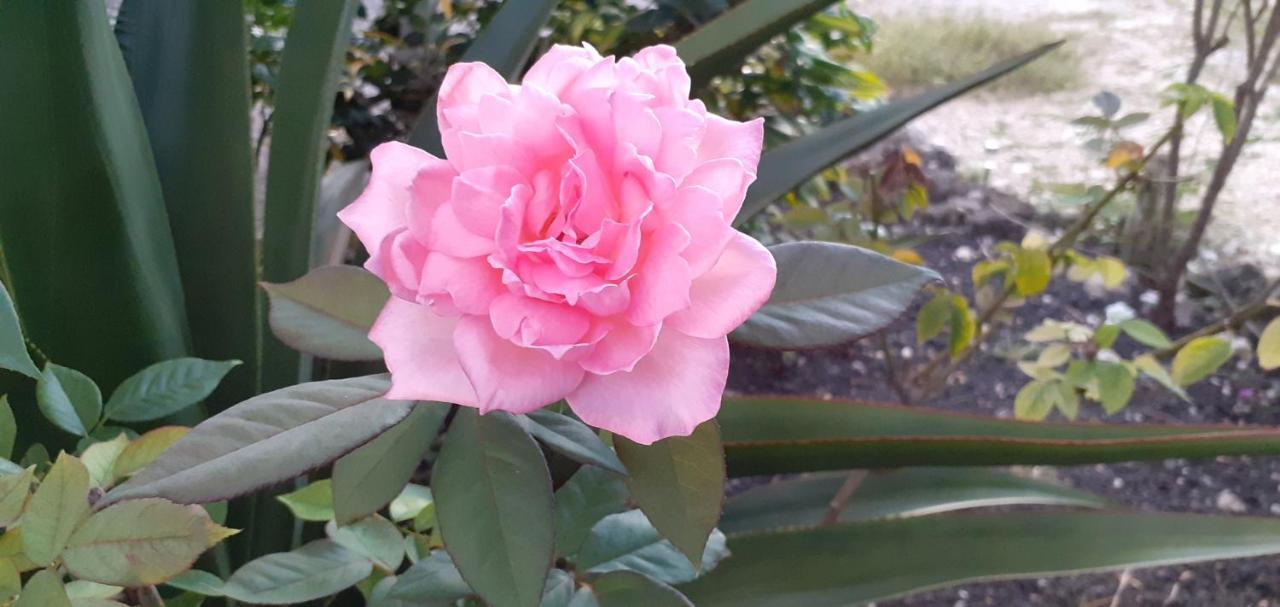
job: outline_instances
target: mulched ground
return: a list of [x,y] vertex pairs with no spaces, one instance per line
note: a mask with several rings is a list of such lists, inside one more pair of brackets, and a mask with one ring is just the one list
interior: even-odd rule
[[[1115,603],[1119,574],[1093,574],[1032,580],[971,584],[880,603],[881,607],[915,606],[1036,605],[1063,606],[1280,606],[1280,556],[1135,571]],[[1071,467],[1039,467],[1030,473],[1102,495],[1116,502],[1139,510],[1266,515],[1280,516],[1280,457],[1260,458],[1235,457],[1208,461],[1171,461]],[[886,371],[876,340],[865,340],[846,347],[792,354],[735,347],[728,389],[744,393],[817,394],[892,402],[898,400],[884,381]],[[1019,308],[1013,325],[968,362],[942,395],[927,406],[1011,418],[1013,396],[1027,379],[1012,363],[1001,357],[1023,332],[1044,318],[1101,319],[1107,305],[1121,299],[1139,307],[1137,292],[1094,297],[1075,284],[1057,278],[1047,294]],[[1142,381],[1129,407],[1108,422],[1280,424],[1280,380],[1262,375],[1252,363],[1232,363],[1212,378],[1189,389],[1195,404],[1188,404],[1156,386]],[[994,225],[961,226],[916,248],[933,268],[968,288],[970,255],[956,255],[957,249],[981,251],[998,237],[1016,237],[1017,226],[997,221]],[[888,329],[893,350],[922,358],[914,341],[912,314]],[[1100,406],[1082,405],[1082,418],[1101,419]]]

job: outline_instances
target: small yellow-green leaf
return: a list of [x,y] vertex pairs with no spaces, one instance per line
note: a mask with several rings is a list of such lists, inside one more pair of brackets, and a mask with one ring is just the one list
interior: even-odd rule
[[1189,402],[1190,398],[1183,388],[1177,384],[1167,370],[1151,355],[1142,355],[1133,360],[1134,364],[1141,373],[1149,377],[1184,400]]
[[0,559],[0,603],[3,603],[18,595],[21,589],[21,580],[20,575],[13,561],[9,559]]
[[[17,428],[16,420],[12,411],[7,395],[0,395],[0,458],[11,459],[16,438]],[[4,288],[0,286],[0,292]]]
[[1109,289],[1115,289],[1123,284],[1127,276],[1128,272],[1124,263],[1115,257],[1103,256],[1095,260],[1097,270],[1102,279],[1104,286]]
[[1054,381],[1052,385],[1054,405],[1064,416],[1071,420],[1075,420],[1078,416],[1079,408],[1079,398],[1076,389],[1071,385],[1064,381]]
[[972,278],[975,287],[983,284],[997,276],[1002,275],[1008,271],[1009,267],[1007,261],[1003,260],[985,260],[975,264],[971,270]]
[[85,580],[76,580],[67,583],[65,588],[68,595],[74,602],[77,599],[110,599],[119,595],[123,590],[121,586],[102,584]]
[[140,436],[125,448],[115,462],[113,472],[117,479],[130,476],[148,465],[189,432],[190,428],[179,426],[167,426],[152,430]]
[[284,504],[299,520],[314,522],[325,522],[334,518],[332,485],[331,479],[324,479],[310,483],[306,486],[292,492],[277,496],[277,500]]
[[1114,343],[1122,331],[1118,325],[1111,324],[1107,324],[1098,328],[1094,334],[1094,342],[1099,348],[1106,349],[1111,348]]
[[958,355],[969,348],[977,330],[976,320],[965,298],[957,293],[950,297],[951,304],[949,349],[952,355]]
[[0,477],[0,526],[9,527],[21,516],[31,496],[31,489],[34,478],[35,466],[30,466],[18,475],[9,475]]
[[1045,380],[1036,380],[1027,384],[1020,389],[1015,398],[1015,417],[1021,420],[1040,421],[1046,418],[1054,406],[1055,398],[1053,382]]
[[1219,94],[1213,94],[1211,98],[1211,106],[1215,122],[1223,139],[1224,143],[1230,142],[1234,139],[1238,126],[1233,102],[1229,99]]
[[1162,330],[1147,320],[1134,318],[1120,322],[1120,328],[1126,335],[1144,345],[1154,348],[1166,348],[1173,344]]
[[53,570],[45,569],[34,574],[23,589],[14,607],[72,607],[71,602],[62,584],[60,575]]
[[1172,376],[1176,383],[1182,386],[1186,386],[1197,382],[1211,375],[1231,358],[1231,348],[1229,343],[1224,339],[1214,336],[1196,338],[1184,346],[1176,354],[1172,364]]
[[97,487],[105,489],[110,487],[117,477],[114,470],[117,459],[130,443],[128,436],[122,432],[112,440],[93,444],[86,448],[80,457],[82,462],[89,471],[92,484]]
[[421,511],[434,503],[433,497],[430,488],[412,483],[407,485],[395,499],[389,504],[389,513],[393,521],[401,522],[415,518]]
[[1025,296],[1038,294],[1044,291],[1050,282],[1052,271],[1052,262],[1046,250],[1039,249],[1020,248],[1013,254],[1014,266],[1014,282],[1019,294]]
[[23,551],[35,564],[46,566],[59,555],[70,537],[80,523],[89,513],[90,474],[81,461],[63,452],[58,458],[30,500],[22,522]]
[[10,560],[21,574],[39,567],[23,553],[22,546],[21,527],[11,527],[0,536],[0,559]]
[[1108,414],[1113,414],[1124,408],[1128,403],[1133,393],[1135,385],[1134,378],[1127,367],[1119,363],[1100,361],[1095,365],[1094,376],[1098,381],[1099,400]]
[[922,344],[936,337],[945,329],[951,314],[951,306],[949,294],[940,291],[922,307],[917,316],[916,323],[917,342]]
[[1041,324],[1024,334],[1024,339],[1033,343],[1041,343],[1067,340],[1068,336],[1067,328],[1061,323],[1050,320],[1045,320]]
[[213,523],[200,506],[183,506],[157,498],[120,501],[89,517],[69,539],[62,553],[64,563],[70,573],[78,578],[105,584],[133,587],[158,584],[190,568],[200,554],[236,532]]
[[1280,316],[1270,322],[1263,331],[1260,337],[1257,348],[1257,354],[1260,366],[1265,370],[1271,370],[1280,368]]
[[1070,346],[1060,343],[1054,343],[1044,348],[1040,353],[1036,362],[1037,365],[1048,368],[1056,368],[1066,363],[1070,360],[1072,352]]

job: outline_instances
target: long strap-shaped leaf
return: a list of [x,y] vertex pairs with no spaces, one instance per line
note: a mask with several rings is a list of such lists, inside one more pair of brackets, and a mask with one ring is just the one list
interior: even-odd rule
[[877,142],[908,122],[934,108],[1011,72],[1057,48],[1063,42],[1055,42],[1016,57],[1003,61],[969,77],[903,100],[895,101],[842,120],[770,150],[761,157],[758,177],[748,191],[746,201],[735,222],[740,224],[762,210],[810,177],[838,161]]
[[904,407],[861,402],[779,397],[726,398],[717,419],[721,426],[729,475],[736,476],[861,468],[888,468],[914,466],[970,466],[1032,464],[1065,465],[1154,459],[1214,457],[1220,455],[1280,454],[1280,429],[1265,427],[1156,425],[1077,423],[1033,423],[966,415],[918,407]]
[[732,556],[704,577],[680,588],[700,607],[846,606],[970,580],[1005,579],[1264,555],[1280,552],[1280,519],[1266,518],[1112,512],[1026,512],[973,515],[963,514],[865,522],[736,537],[728,541]]
[[254,221],[253,161],[249,130],[249,84],[244,13],[241,3],[192,0],[124,0],[116,24],[116,34],[128,66],[156,160],[178,258],[195,353],[208,359],[240,359],[246,365],[225,380],[213,402],[234,403],[256,394],[258,386],[257,257]]
[[[465,62],[477,61],[486,63],[509,80],[513,80],[520,75],[557,0],[521,0],[517,2],[505,2],[489,23],[470,45],[461,60]],[[422,113],[408,137],[408,143],[440,157],[444,156],[436,114],[436,100],[434,96],[424,105]]]
[[[310,0],[298,4],[293,17],[281,63],[280,83],[277,89],[266,192],[263,255],[263,277],[270,282],[285,282],[302,276],[308,270],[314,207],[327,143],[326,134],[332,113],[333,101],[341,66],[349,41],[355,0]],[[297,383],[299,356],[274,338],[263,338],[263,388],[271,389]]]
[[150,146],[120,51],[109,27],[103,3],[96,0],[8,0],[0,3],[0,188],[0,237],[11,280],[10,287],[30,338],[59,363],[82,370],[104,386],[112,386],[147,364],[187,354],[187,322],[171,236]]
[[724,13],[679,41],[675,46],[680,57],[686,62],[695,90],[716,74],[730,70],[740,65],[744,58],[774,36],[786,30],[799,21],[833,4],[835,0],[749,0]]

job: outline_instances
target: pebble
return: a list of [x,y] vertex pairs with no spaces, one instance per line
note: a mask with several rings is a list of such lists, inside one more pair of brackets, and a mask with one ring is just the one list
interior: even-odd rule
[[1235,513],[1245,513],[1248,509],[1246,505],[1241,498],[1229,490],[1223,490],[1218,493],[1216,500],[1216,507],[1220,510]]

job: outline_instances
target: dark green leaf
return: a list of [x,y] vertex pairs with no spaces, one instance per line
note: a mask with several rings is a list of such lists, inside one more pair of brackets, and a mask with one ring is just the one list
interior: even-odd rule
[[553,499],[550,474],[535,442],[510,416],[498,411],[481,416],[473,408],[461,407],[449,429],[433,473],[433,489],[440,532],[461,574],[484,599],[501,607],[537,607],[554,554]]
[[635,443],[621,436],[615,437],[615,448],[630,473],[625,482],[631,494],[653,525],[693,563],[700,562],[707,540],[717,523],[723,502],[723,490],[725,479],[724,454],[719,426],[713,421],[700,424],[689,437],[670,437],[646,446]]
[[699,575],[711,570],[726,556],[724,535],[717,530],[712,532],[696,569],[669,541],[662,538],[640,510],[632,510],[607,516],[594,527],[578,555],[575,566],[590,573],[603,573],[622,570],[636,571],[659,581],[675,584],[691,581]]
[[127,422],[151,421],[166,416],[197,403],[209,396],[229,371],[241,363],[237,360],[213,361],[194,358],[179,358],[154,364],[128,378],[114,390],[105,407],[106,419]]
[[93,380],[78,371],[52,363],[47,363],[36,387],[36,397],[38,406],[46,418],[65,431],[84,437],[97,424],[102,412],[102,398],[100,390]]
[[[476,37],[462,57],[462,62],[483,62],[510,80],[521,74],[545,24],[556,4],[556,0],[524,0],[520,2],[504,2],[498,12]],[[426,105],[408,138],[409,143],[440,157],[444,156],[436,114],[436,101],[434,96]]]
[[30,357],[17,313],[12,300],[5,285],[0,282],[0,369],[5,369],[23,374],[34,379],[40,379],[40,371]]
[[550,573],[541,601],[540,607],[569,607],[574,597],[576,586],[574,577],[561,569],[553,569]]
[[16,438],[17,428],[16,420],[9,402],[7,395],[0,395],[0,458],[7,459],[12,458]]
[[410,601],[424,602],[429,601],[451,601],[471,594],[471,589],[462,578],[449,555],[443,550],[435,550],[398,576],[388,595],[389,598]]
[[297,280],[280,284],[264,283],[263,287],[269,298],[269,321],[272,332],[279,339],[298,351],[333,360],[382,360],[382,351],[366,336],[389,296],[385,282],[360,267],[339,265],[316,268]]
[[[711,573],[682,588],[699,607],[730,605],[734,607],[846,606],[970,580],[1028,578],[1082,571],[1094,571],[1264,555],[1280,552],[1280,521],[1262,518],[1113,512],[1007,512],[988,515],[947,515],[849,523],[828,527],[753,534],[731,538],[729,545],[733,555]],[[786,575],[779,575],[779,564],[785,564]]]
[[790,29],[794,24],[835,3],[835,0],[747,0],[694,31],[674,45],[679,55],[686,63],[695,88],[702,86],[714,75],[736,69],[744,59],[771,38]]
[[164,584],[178,589],[207,596],[222,596],[222,589],[224,582],[214,574],[193,568],[169,580]]
[[[956,510],[984,507],[1033,504],[1100,508],[1106,506],[1106,500],[1084,492],[1022,477],[976,468],[919,468],[869,474],[841,510],[837,521],[842,522],[892,517],[920,516]],[[729,535],[788,527],[820,525],[827,516],[832,500],[848,477],[848,472],[831,472],[778,481],[750,489],[727,500],[720,528]]]
[[257,396],[234,406],[196,426],[155,461],[105,497],[98,506],[128,498],[161,497],[180,503],[205,503],[219,501],[295,477],[327,463],[354,449],[403,419],[413,406],[410,402],[383,399],[390,384],[385,375],[303,384]]
[[1063,465],[1174,458],[1205,458],[1223,455],[1280,454],[1280,429],[1266,427],[1149,425],[1081,423],[1030,423],[912,407],[871,404],[867,402],[778,397],[737,397],[726,398],[717,419],[722,428],[729,475],[738,476],[863,468],[889,468],[915,466],[1030,465]]
[[415,404],[411,412],[406,418],[364,445],[344,456],[335,463],[333,473],[333,505],[336,518],[341,523],[349,522],[377,511],[388,504],[400,493],[424,457],[448,411],[448,406],[440,403],[424,402]]
[[369,559],[385,571],[392,572],[399,568],[405,556],[404,538],[394,523],[378,515],[373,515],[352,523],[340,526],[334,520],[326,524],[325,531],[329,538],[340,545]]
[[810,241],[780,244],[769,248],[778,264],[778,281],[767,303],[731,335],[735,341],[772,348],[804,348],[825,346],[848,342],[882,329],[903,314],[924,285],[941,279],[933,270],[900,262],[860,247],[834,243]]
[[188,317],[194,321],[190,330],[195,353],[209,359],[247,361],[247,367],[227,381],[220,402],[234,403],[258,393],[257,272],[257,247],[254,212],[254,160],[250,137],[250,103],[246,24],[242,2],[123,0],[114,26],[152,147],[175,246]]
[[570,556],[577,552],[593,527],[601,519],[608,515],[623,511],[626,507],[628,492],[621,479],[597,467],[583,466],[555,492],[556,540],[557,555]]
[[595,465],[620,475],[626,475],[626,469],[615,453],[592,429],[581,422],[568,416],[543,409],[525,415],[522,424],[529,433],[552,449],[579,463]]
[[748,192],[744,206],[734,222],[739,225],[820,171],[849,155],[873,144],[916,117],[948,101],[1000,77],[1059,47],[1060,42],[1046,45],[1023,55],[998,63],[975,75],[913,97],[893,102],[839,121],[811,134],[800,137],[770,150],[761,157],[758,177]]
[[225,596],[248,603],[269,605],[301,603],[334,594],[368,577],[374,567],[368,559],[329,540],[316,540],[290,552],[270,554],[251,561],[233,573],[222,588]]
[[146,364],[187,354],[187,324],[175,254],[162,194],[145,128],[116,39],[111,34],[104,4],[96,0],[67,0],[55,3],[23,0],[0,2],[0,117],[0,201],[0,244],[9,275],[6,281],[29,338],[55,361],[81,370],[106,385],[114,385]]
[[[591,581],[590,586],[599,607],[693,607],[693,603],[677,590],[641,574],[629,571],[615,571],[600,576]],[[578,607],[577,598],[572,607]]]

